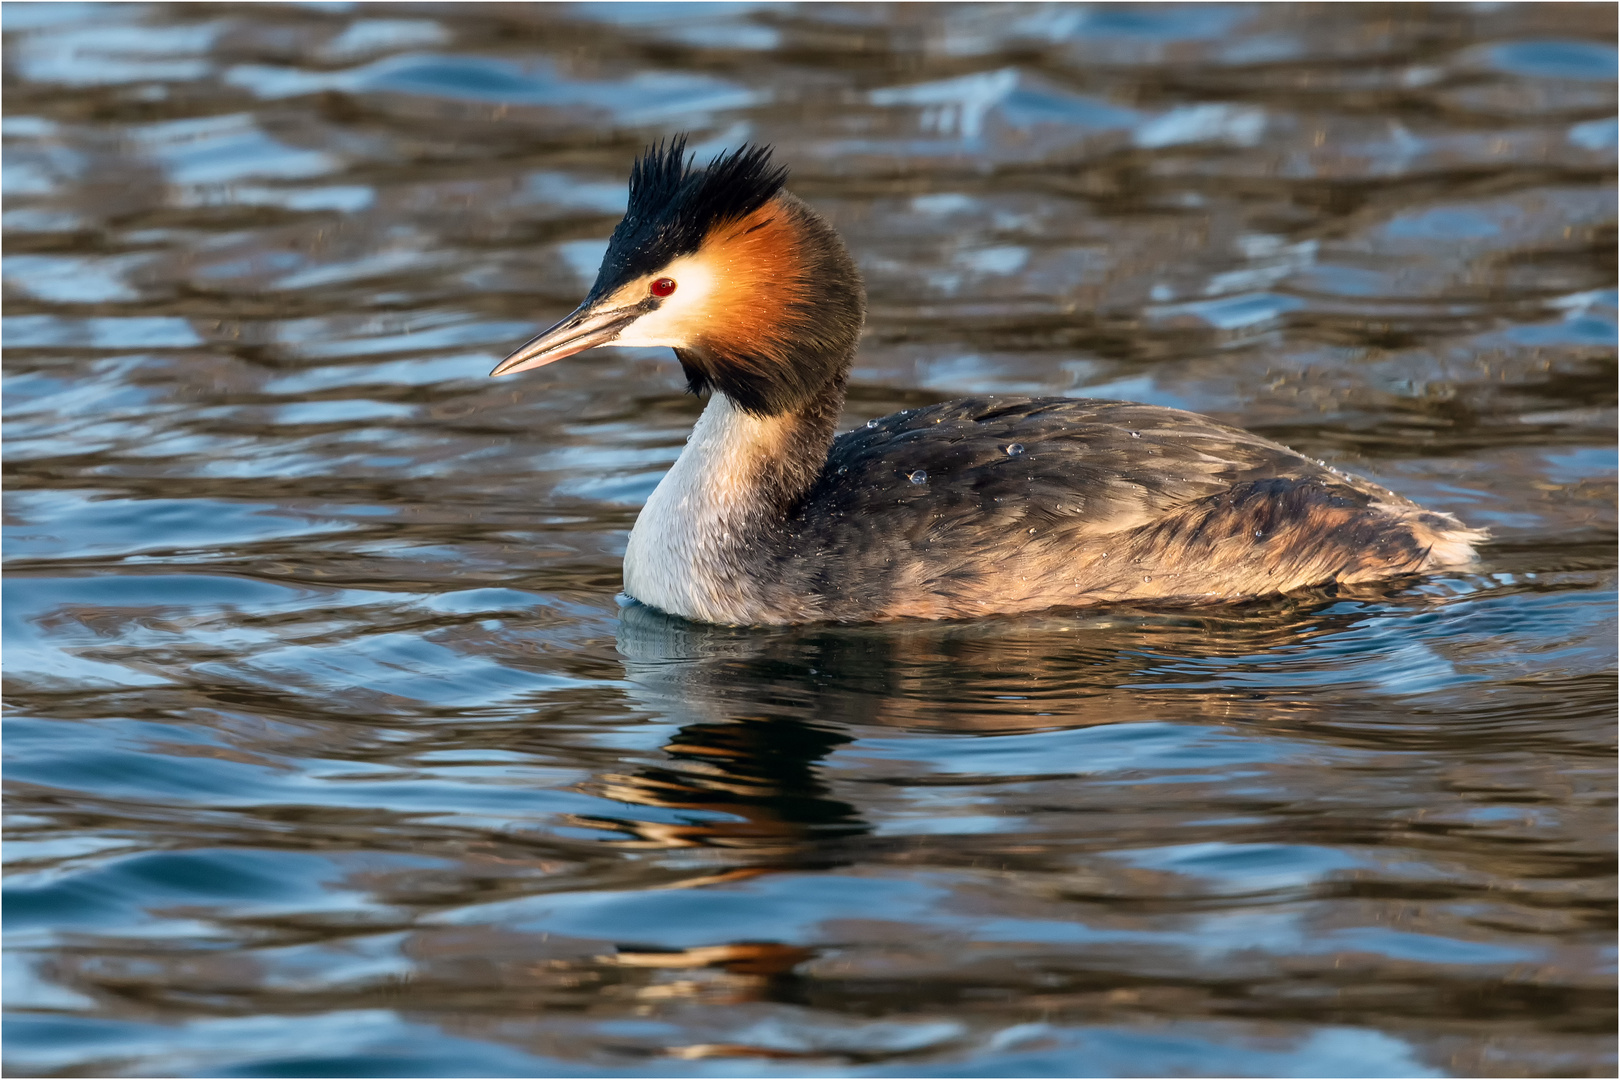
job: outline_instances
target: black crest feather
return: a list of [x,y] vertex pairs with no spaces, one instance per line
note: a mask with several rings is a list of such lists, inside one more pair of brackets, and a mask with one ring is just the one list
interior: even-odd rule
[[781,191],[788,175],[785,167],[772,165],[770,146],[746,145],[713,159],[705,169],[694,169],[688,160],[686,137],[679,136],[649,148],[631,169],[627,213],[613,233],[591,297],[606,295],[629,280],[654,272],[673,259],[697,251],[705,236],[716,227],[750,214]]

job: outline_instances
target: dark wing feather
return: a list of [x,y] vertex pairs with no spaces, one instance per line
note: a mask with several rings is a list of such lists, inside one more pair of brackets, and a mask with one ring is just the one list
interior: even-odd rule
[[[995,590],[1044,589],[1038,582],[1065,579],[1066,597],[1079,600],[1073,581],[1092,582],[1094,599],[1146,592],[1153,578],[1126,578],[1126,567],[1166,555],[1175,543],[1214,541],[1186,535],[1188,529],[1271,531],[1287,516],[1304,544],[1295,553],[1306,577],[1318,573],[1308,548],[1323,526],[1306,527],[1309,514],[1331,508],[1338,519],[1395,522],[1385,510],[1416,507],[1397,495],[1248,432],[1192,413],[1141,404],[1066,398],[967,398],[900,413],[836,437],[822,474],[781,533],[770,589],[786,603],[817,596],[811,617],[850,618],[995,610]],[[1202,574],[1182,556],[1150,591],[1163,596],[1173,577],[1184,592],[1249,588],[1242,582],[1249,545],[1227,538]],[[1049,606],[1065,597],[1018,600],[1021,606]]]
[[1278,444],[1203,416],[1156,406],[1087,399],[969,398],[896,414],[836,438],[818,485],[805,498],[799,526],[809,534],[879,523],[886,533],[947,543],[959,526],[980,533],[999,529],[1060,527],[1078,536],[1098,536],[1146,524],[1182,506],[1260,479],[1316,479],[1368,499],[1402,504],[1406,501],[1372,484],[1339,473]]

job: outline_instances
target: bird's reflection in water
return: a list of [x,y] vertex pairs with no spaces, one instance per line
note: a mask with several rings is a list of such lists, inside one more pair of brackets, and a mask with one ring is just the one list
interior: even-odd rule
[[[617,641],[631,698],[641,711],[677,726],[661,762],[622,772],[603,772],[585,786],[590,792],[627,806],[626,813],[573,818],[574,823],[602,830],[604,844],[661,857],[660,888],[728,887],[767,875],[882,864],[893,860],[948,866],[977,853],[993,854],[994,837],[877,835],[855,806],[833,793],[825,759],[875,727],[968,737],[1167,720],[1197,725],[1262,724],[1330,741],[1357,736],[1334,729],[1335,704],[1291,685],[1303,668],[1332,661],[1314,655],[1323,636],[1345,634],[1390,601],[1421,606],[1432,598],[1386,590],[1381,595],[1299,597],[1235,609],[1182,612],[1097,612],[969,623],[741,630],[692,624],[635,604],[623,609]],[[781,940],[713,940],[687,948],[662,947],[651,934],[590,958],[642,1009],[683,1002],[798,1004],[828,992],[814,965],[824,949]],[[777,1048],[716,1041],[664,1046],[661,1053],[680,1058],[804,1056]],[[1217,673],[1235,666],[1260,674],[1224,685]],[[1073,783],[1084,784],[1079,763],[1056,760],[1051,773],[1077,770]],[[1291,670],[1272,683],[1259,676],[1280,663]]]
[[[765,874],[830,869],[851,861],[839,842],[871,831],[849,803],[832,797],[817,765],[833,750],[853,740],[835,724],[811,721],[800,671],[758,653],[735,631],[698,626],[637,605],[624,609],[618,641],[632,696],[640,706],[681,725],[664,748],[668,762],[627,772],[603,773],[583,787],[592,794],[659,815],[573,815],[571,823],[612,834],[603,841],[619,849],[675,852],[710,848],[721,863],[664,883],[664,888],[696,888],[735,883]],[[796,967],[816,956],[818,950],[779,941],[718,942],[679,950],[620,941],[612,954],[593,958],[624,973],[618,981],[643,1008],[664,1002],[700,1000],[713,1005],[801,999]],[[760,1046],[705,1042],[664,1048],[667,1055],[683,1059],[799,1056]]]
[[[1172,612],[1100,611],[969,622],[741,629],[694,624],[633,603],[622,609],[617,641],[631,697],[643,710],[679,726],[663,764],[601,775],[588,786],[592,793],[626,804],[676,812],[652,819],[601,815],[576,822],[620,834],[612,843],[630,849],[724,848],[745,863],[717,876],[687,880],[692,885],[777,870],[827,868],[847,860],[850,839],[871,832],[854,806],[831,795],[820,762],[865,727],[979,736],[1167,720],[1198,724],[1257,723],[1338,739],[1324,713],[1324,694],[1338,678],[1310,678],[1308,669],[1337,663],[1336,655],[1314,657],[1313,641],[1348,632],[1391,601],[1420,607],[1434,599],[1387,584],[1350,593],[1327,591],[1235,607]],[[1222,678],[1241,667],[1243,678]]]
[[867,831],[850,804],[831,798],[816,772],[815,763],[850,737],[788,717],[762,713],[684,726],[664,749],[672,758],[669,767],[648,767],[633,773],[604,775],[590,786],[593,794],[628,804],[691,812],[686,821],[644,821],[614,817],[577,817],[575,822],[633,834],[634,838],[611,842],[626,848],[714,847],[745,851],[779,869],[831,865],[809,854],[819,841]]
[[632,697],[642,706],[681,725],[667,746],[668,762],[625,773],[605,773],[585,786],[593,794],[625,804],[676,812],[651,821],[627,816],[578,816],[573,823],[620,834],[607,842],[624,849],[722,848],[743,863],[680,881],[687,888],[783,870],[827,869],[843,862],[834,842],[870,831],[850,804],[832,797],[817,764],[837,747],[853,741],[838,725],[815,719],[797,670],[754,652],[737,632],[688,623],[636,604],[625,608],[618,638]]

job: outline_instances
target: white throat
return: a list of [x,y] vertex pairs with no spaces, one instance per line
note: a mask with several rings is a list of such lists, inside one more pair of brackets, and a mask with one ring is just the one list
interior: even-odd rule
[[760,417],[743,411],[724,395],[715,392],[695,426],[680,456],[649,498],[630,534],[623,567],[625,592],[641,602],[693,620],[718,623],[747,623],[754,580],[742,564],[748,526],[766,512],[761,490],[767,464],[779,452],[787,425],[782,417]]

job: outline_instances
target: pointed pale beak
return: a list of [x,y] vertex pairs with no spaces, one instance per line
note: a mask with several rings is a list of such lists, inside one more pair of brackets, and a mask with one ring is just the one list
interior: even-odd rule
[[615,340],[621,331],[644,312],[637,306],[600,310],[583,303],[578,309],[550,328],[526,342],[493,369],[490,375],[498,376],[539,367]]

